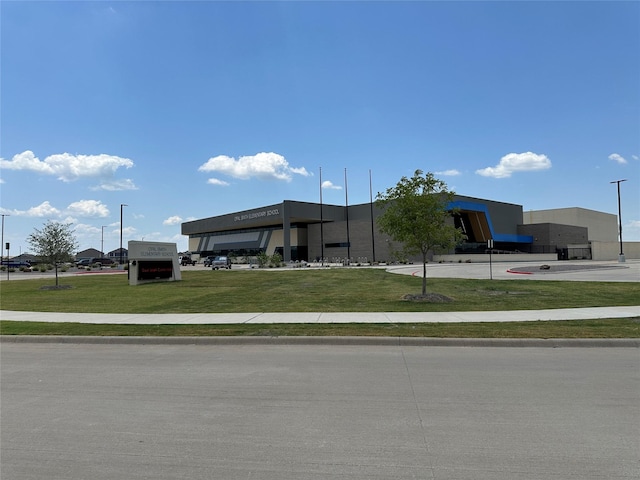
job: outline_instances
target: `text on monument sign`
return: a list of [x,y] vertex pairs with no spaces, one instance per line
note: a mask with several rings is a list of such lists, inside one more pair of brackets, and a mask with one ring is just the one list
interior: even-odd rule
[[172,250],[165,247],[157,247],[151,246],[145,251],[141,251],[139,256],[146,257],[172,257],[173,253]]

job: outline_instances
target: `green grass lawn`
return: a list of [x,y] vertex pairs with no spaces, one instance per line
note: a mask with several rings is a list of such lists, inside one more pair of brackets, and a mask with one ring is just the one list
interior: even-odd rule
[[[428,279],[428,290],[453,298],[451,303],[412,302],[403,300],[405,294],[421,292],[421,278],[392,274],[380,269],[316,269],[310,270],[247,270],[183,272],[183,281],[130,286],[125,275],[87,275],[64,277],[59,282],[72,288],[56,290],[40,288],[54,284],[53,278],[0,282],[0,308],[4,310],[109,313],[212,313],[273,312],[421,312],[513,310],[637,305],[640,297],[640,284],[609,282],[569,282],[513,280]],[[259,334],[370,335],[470,336],[525,336],[546,337],[545,331],[563,323],[567,328],[551,336],[571,336],[587,325],[583,321],[571,323],[563,322],[527,322],[527,326],[507,324],[468,324],[464,332],[457,325],[353,325],[349,327],[336,325],[202,326],[158,326],[145,329],[140,326],[76,326],[74,331],[95,332],[119,331],[114,334],[202,335]],[[577,336],[639,336],[637,319],[601,321],[591,324],[592,333],[581,332]],[[0,325],[3,334],[27,333],[34,330],[46,333],[46,325],[19,326],[31,322],[13,322],[3,321]],[[619,332],[605,333],[605,326],[615,325]],[[62,334],[63,326],[48,334]]]
[[39,279],[2,282],[0,286],[0,307],[4,310],[110,313],[189,313],[244,312],[408,312],[431,311],[479,311],[637,305],[640,298],[640,283],[594,282],[569,282],[514,280],[482,280],[441,278],[428,280],[428,290],[453,298],[452,303],[433,303],[411,302],[401,299],[405,294],[420,293],[422,279],[404,275],[392,274],[380,269],[327,269],[323,270],[247,270],[183,272],[183,281],[129,286],[125,275],[81,275],[60,278],[60,283],[73,288],[58,290],[45,290],[40,287],[54,285],[54,279]]
[[383,336],[406,337],[469,338],[640,338],[640,319],[635,319],[609,319],[560,321],[467,323],[365,324],[264,324],[202,325],[126,325],[0,321],[0,329],[3,335],[136,336]]

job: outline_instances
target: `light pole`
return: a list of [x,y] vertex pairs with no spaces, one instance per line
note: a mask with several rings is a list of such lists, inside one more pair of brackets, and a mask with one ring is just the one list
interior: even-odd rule
[[620,254],[619,252],[619,263],[625,263],[625,257],[623,251],[622,227],[621,209],[621,205],[620,184],[622,182],[627,181],[627,179],[621,179],[623,180],[611,181],[610,184],[617,183],[618,209],[619,231]]
[[5,216],[11,216],[8,214],[1,214],[2,218],[2,224],[1,228],[2,230],[1,234],[0,251],[0,264],[3,259],[4,258],[3,251],[5,245],[4,244],[4,222]]
[[101,258],[104,258],[104,230],[105,226],[101,226]]
[[120,257],[119,264],[122,265],[123,263],[123,248],[122,244],[123,232],[123,207],[128,206],[127,204],[120,204],[120,246],[119,259]]

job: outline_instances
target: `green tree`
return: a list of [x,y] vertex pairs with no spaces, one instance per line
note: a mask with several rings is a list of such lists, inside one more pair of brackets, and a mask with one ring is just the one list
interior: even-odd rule
[[412,178],[402,177],[395,187],[389,188],[383,193],[377,193],[376,205],[384,211],[377,219],[378,228],[400,244],[399,252],[405,256],[421,255],[423,266],[422,295],[426,295],[426,267],[429,252],[439,249],[446,250],[453,247],[464,239],[463,233],[453,225],[451,219],[453,212],[447,208],[455,193],[448,190],[446,183],[438,179],[431,173],[423,174],[422,170],[416,170]]
[[256,256],[259,268],[265,268],[268,264],[270,260],[270,257],[264,251],[260,251]]
[[279,267],[281,266],[283,261],[282,257],[279,253],[275,252],[270,258],[270,265],[274,267]]
[[71,228],[71,224],[65,224],[57,222],[49,221],[44,225],[43,230],[35,229],[33,233],[29,235],[28,240],[33,249],[35,254],[43,260],[53,264],[55,268],[55,272],[56,286],[58,286],[58,265],[63,262],[70,261],[74,252],[78,249],[78,244],[74,236],[74,232]]

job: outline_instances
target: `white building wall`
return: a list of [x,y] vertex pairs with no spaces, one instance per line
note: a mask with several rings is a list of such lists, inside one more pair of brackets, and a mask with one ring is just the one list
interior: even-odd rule
[[588,227],[588,233],[589,241],[606,242],[614,242],[618,241],[618,222],[617,215],[575,207],[569,208],[529,211],[523,212],[523,224],[552,223],[584,227]]
[[[601,261],[610,260],[618,260],[620,250],[620,246],[619,242],[591,242],[592,259]],[[626,259],[640,259],[640,242],[623,242],[623,252]]]

